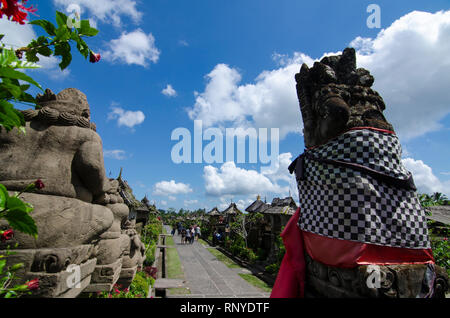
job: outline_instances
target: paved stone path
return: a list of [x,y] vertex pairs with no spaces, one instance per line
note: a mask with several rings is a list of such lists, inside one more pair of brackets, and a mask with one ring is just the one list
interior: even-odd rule
[[[204,298],[202,297],[213,298],[217,297],[224,298],[268,298],[270,293],[265,292],[250,284],[237,274],[242,273],[250,273],[250,271],[240,268],[230,268],[218,260],[206,249],[211,246],[205,246],[199,242],[195,242],[191,245],[188,244],[184,245],[180,243],[182,237],[175,234],[174,240],[183,268],[185,276],[186,285],[190,290],[192,294],[184,295],[174,295],[169,297],[176,297],[187,298],[191,297],[198,298]],[[170,233],[170,227],[166,227],[167,233]]]

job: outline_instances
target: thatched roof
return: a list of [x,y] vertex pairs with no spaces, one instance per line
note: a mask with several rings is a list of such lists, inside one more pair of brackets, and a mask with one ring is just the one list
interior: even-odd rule
[[219,208],[215,207],[209,212],[208,211],[208,216],[215,216],[222,215],[222,213],[217,209]]
[[427,208],[432,212],[430,216],[427,216],[427,218],[444,224],[449,225],[450,225],[450,206],[434,206]]
[[136,211],[143,211],[141,212],[149,211],[149,209],[146,204],[136,199],[131,188],[128,183],[124,180],[122,178],[120,173],[119,177],[116,179],[120,182],[119,183],[120,188],[119,193],[123,199],[125,204],[131,209],[132,208]]
[[228,215],[241,214],[243,213],[237,208],[237,207],[235,203],[231,203],[229,207],[223,211],[222,210],[222,214]]
[[267,209],[263,212],[261,213],[270,214],[282,214],[291,215],[295,214],[296,211],[298,207],[292,197],[288,197],[283,199],[278,198],[274,198],[269,208]]
[[262,201],[261,202],[260,196],[258,196],[256,201],[255,201],[249,206],[244,210],[250,213],[259,213],[263,212],[269,208],[270,206],[270,205]]

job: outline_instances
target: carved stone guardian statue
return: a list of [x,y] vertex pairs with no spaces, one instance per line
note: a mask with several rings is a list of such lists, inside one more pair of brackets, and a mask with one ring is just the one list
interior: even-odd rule
[[[405,169],[401,161],[401,146],[392,126],[383,115],[386,106],[380,95],[371,88],[375,78],[367,70],[356,67],[355,49],[346,48],[341,55],[325,57],[311,68],[304,64],[296,75],[297,89],[304,126],[305,152],[294,161],[290,167],[291,174],[295,171],[299,193],[300,208],[295,215],[300,233],[298,264],[304,264],[304,297],[442,297],[448,287],[448,277],[443,269],[435,266],[428,235],[425,211],[421,206],[411,173]],[[289,238],[286,233],[285,243]]]
[[[114,186],[106,176],[103,159],[102,141],[90,119],[90,109],[85,95],[78,90],[69,87],[56,95],[49,90],[37,97],[39,109],[23,111],[26,122],[26,135],[15,131],[7,133],[3,130],[0,134],[0,161],[12,163],[0,169],[0,182],[11,191],[19,191],[34,180],[41,179],[46,187],[35,193],[23,193],[20,198],[34,206],[32,214],[38,228],[38,239],[16,232],[13,240],[0,243],[0,250],[4,250],[9,246],[16,253],[7,260],[12,263],[22,262],[25,266],[17,275],[23,280],[39,278],[40,288],[33,296],[46,297],[75,297],[83,291],[109,291],[119,278],[125,253],[131,243],[128,235],[122,235],[121,223],[123,218],[128,216],[129,211],[119,194],[113,192]],[[79,269],[80,281],[72,285],[70,277],[75,273],[67,269],[71,265],[77,265]],[[0,223],[0,227],[6,227],[7,223]]]

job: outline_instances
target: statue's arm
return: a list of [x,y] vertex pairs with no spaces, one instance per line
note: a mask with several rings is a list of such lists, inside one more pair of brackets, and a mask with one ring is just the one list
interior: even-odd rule
[[77,152],[74,159],[74,166],[78,177],[81,181],[86,189],[87,189],[92,193],[95,198],[101,195],[107,191],[109,186],[109,181],[107,180],[105,171],[101,139],[98,137],[83,143]]

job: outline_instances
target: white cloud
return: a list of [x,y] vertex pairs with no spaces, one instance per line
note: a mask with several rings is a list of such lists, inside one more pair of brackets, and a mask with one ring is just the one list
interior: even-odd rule
[[[16,49],[27,46],[32,40],[38,38],[32,26],[28,24],[20,25],[4,18],[0,20],[0,33],[5,35],[2,41],[7,47]],[[37,64],[42,67],[39,69],[29,71],[32,72],[45,72],[52,80],[60,80],[66,78],[70,73],[69,69],[61,71],[58,64],[61,62],[55,56],[47,57],[38,54],[40,60]]]
[[167,206],[168,202],[167,204],[167,201],[163,200],[159,203],[163,206]]
[[169,97],[173,97],[177,96],[177,93],[173,87],[169,84],[168,84],[166,88],[162,90],[162,94]]
[[108,120],[117,120],[119,127],[124,126],[131,128],[144,122],[145,118],[144,112],[140,111],[131,111],[125,110],[119,107],[112,107],[112,111],[108,114]]
[[444,194],[450,197],[450,182],[442,182],[433,174],[432,169],[421,160],[416,160],[411,158],[407,158],[402,160],[404,165],[413,175],[414,181],[419,193],[431,194],[435,192],[439,192]]
[[179,183],[177,183],[173,180],[169,181],[162,181],[155,184],[153,194],[156,195],[167,196],[181,194],[187,194],[193,192],[193,191],[189,184]]
[[168,199],[171,201],[175,201],[178,199],[174,196],[168,196]]
[[198,200],[185,200],[184,203],[185,207],[186,206],[194,205],[198,203]]
[[284,138],[290,132],[300,133],[303,125],[301,119],[295,84],[295,75],[299,70],[303,62],[312,62],[312,59],[302,54],[295,54],[293,58],[284,60],[286,65],[278,69],[270,71],[264,71],[255,79],[255,83],[240,85],[241,75],[237,69],[224,64],[219,64],[206,76],[207,82],[204,92],[195,94],[196,100],[195,104],[189,111],[189,115],[192,120],[200,119],[206,127],[216,125],[230,124],[235,127],[280,128],[280,137]]
[[189,43],[185,40],[179,40],[178,43],[180,46],[188,47],[189,45]]
[[106,148],[103,152],[105,157],[114,159],[119,160],[123,160],[127,159],[126,152],[123,150],[106,150]]
[[[351,43],[357,50],[358,67],[367,68],[375,77],[374,88],[381,94],[387,105],[386,116],[402,139],[410,139],[441,128],[440,120],[450,112],[447,84],[450,80],[450,11],[429,13],[415,11],[403,16],[386,29],[381,31],[375,39],[357,37]],[[199,93],[195,92],[195,103],[188,111],[190,118],[203,120],[205,126],[222,125],[263,127],[267,128],[276,127],[280,128],[280,137],[283,138],[289,133],[301,132],[303,125],[301,118],[295,85],[295,75],[300,69],[302,62],[312,66],[314,59],[300,52],[295,52],[292,56],[276,53],[272,56],[280,67],[270,71],[264,71],[255,79],[254,83],[241,84],[241,74],[237,69],[224,64],[218,64],[206,77],[207,83],[203,92]],[[341,53],[335,52],[324,54],[319,60],[324,56]]]
[[280,193],[287,192],[286,189],[271,181],[269,178],[255,170],[248,170],[237,167],[234,162],[226,162],[219,169],[212,166],[205,166],[203,176],[205,183],[205,189],[207,194],[213,196],[236,195],[252,195],[254,196],[260,193]]
[[104,23],[112,24],[117,27],[122,26],[122,18],[125,17],[129,18],[135,23],[141,22],[142,14],[137,8],[137,2],[132,0],[94,0],[96,1],[88,0],[53,0],[58,9],[62,9],[69,14],[74,12],[74,8],[80,8],[81,10],[80,14],[82,19],[87,19],[83,16],[85,11],[88,11],[94,21],[99,20]]
[[104,59],[115,63],[116,61],[130,65],[135,64],[140,66],[147,67],[151,63],[156,63],[159,58],[160,52],[155,45],[155,39],[151,33],[147,34],[140,29],[128,33],[123,32],[118,39],[111,40],[108,44],[108,50],[101,53]]
[[450,80],[450,20],[450,11],[431,13],[414,11],[400,18],[386,29],[381,31],[375,39],[357,38],[350,44],[356,48],[358,53],[357,59],[359,67],[364,67],[371,71],[375,78],[374,88],[380,93],[386,104],[386,117],[393,125],[400,137],[407,140],[441,128],[440,120],[449,112],[450,95],[448,93],[448,84]]
[[242,199],[237,202],[236,201],[236,205],[240,211],[241,210],[243,213],[247,207],[252,203],[254,202],[254,199],[248,199],[244,200]]

